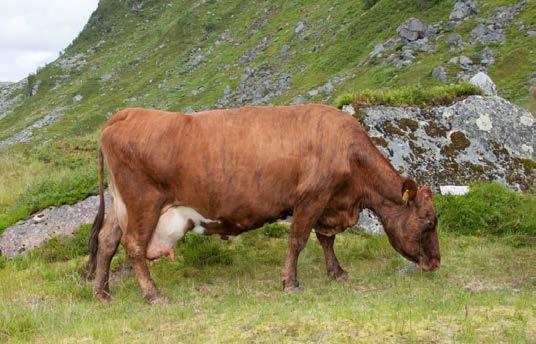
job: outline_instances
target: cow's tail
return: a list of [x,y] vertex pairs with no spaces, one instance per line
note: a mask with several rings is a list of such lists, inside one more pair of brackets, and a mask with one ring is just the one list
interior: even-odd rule
[[89,259],[86,270],[86,277],[89,279],[93,279],[95,274],[98,246],[98,237],[104,220],[105,210],[104,187],[103,175],[104,161],[101,147],[99,148],[98,169],[99,197],[99,206],[98,211],[93,223],[90,236],[88,241],[89,255]]

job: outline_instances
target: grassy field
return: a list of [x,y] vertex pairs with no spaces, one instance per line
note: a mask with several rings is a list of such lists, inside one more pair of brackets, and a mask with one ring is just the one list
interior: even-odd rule
[[[510,192],[500,191],[492,184],[478,187],[473,194],[462,198],[443,197],[435,199],[442,219],[439,231],[443,265],[436,273],[424,273],[407,269],[407,264],[389,245],[385,236],[370,236],[352,230],[337,237],[335,248],[343,266],[352,278],[346,282],[332,282],[326,277],[322,250],[313,235],[300,258],[299,271],[303,293],[282,293],[280,271],[284,261],[288,228],[282,224],[271,225],[229,241],[189,234],[176,248],[177,261],[160,260],[151,264],[151,271],[158,285],[171,300],[168,306],[149,306],[142,298],[135,278],[124,265],[125,257],[122,251],[114,258],[111,285],[114,300],[109,304],[100,304],[93,300],[91,283],[82,279],[80,272],[86,260],[85,242],[90,227],[84,225],[73,239],[52,240],[44,247],[12,261],[0,260],[0,342],[36,341],[41,342],[249,342],[379,342],[407,342],[532,343],[536,341],[536,227],[524,232],[524,227],[510,222],[510,231],[477,236],[460,234],[462,225],[477,230],[495,224],[500,227],[509,221],[488,217],[479,224],[473,220],[503,201]],[[454,219],[450,216],[455,208],[487,192],[501,194],[472,208]],[[518,196],[518,201],[525,206],[534,204],[533,194]],[[523,206],[512,201],[508,205],[516,207]],[[531,223],[525,218],[517,222]]]

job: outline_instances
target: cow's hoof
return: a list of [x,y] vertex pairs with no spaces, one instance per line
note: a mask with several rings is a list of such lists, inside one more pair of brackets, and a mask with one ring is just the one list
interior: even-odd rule
[[169,300],[165,296],[161,295],[159,295],[149,298],[147,298],[148,302],[152,305],[165,305],[169,304]]
[[101,303],[109,303],[112,299],[111,294],[108,292],[103,291],[101,292],[96,292],[95,294],[95,298]]
[[284,292],[291,293],[303,292],[304,290],[304,288],[299,286],[289,286],[284,288]]
[[350,280],[349,279],[349,276],[347,272],[345,271],[341,271],[341,272],[333,278],[337,281],[341,281],[341,282]]

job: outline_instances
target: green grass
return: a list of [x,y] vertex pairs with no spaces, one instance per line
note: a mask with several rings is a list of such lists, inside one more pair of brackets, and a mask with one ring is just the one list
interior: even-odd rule
[[358,342],[504,342],[527,343],[536,341],[535,323],[536,253],[534,245],[516,246],[504,238],[461,236],[442,230],[440,234],[442,253],[442,267],[438,272],[429,274],[419,273],[399,274],[398,270],[406,264],[389,245],[386,238],[349,233],[337,237],[336,250],[343,266],[351,274],[351,280],[342,284],[330,281],[326,278],[322,250],[313,235],[300,258],[299,267],[300,281],[306,291],[295,294],[286,294],[281,291],[280,270],[284,261],[287,239],[264,236],[260,231],[247,233],[231,241],[214,241],[210,238],[195,239],[201,246],[206,240],[220,251],[219,255],[230,259],[203,265],[188,258],[188,251],[197,249],[188,245],[190,233],[185,244],[179,242],[176,261],[160,260],[151,264],[151,272],[157,283],[170,300],[167,306],[148,306],[141,297],[133,274],[120,269],[125,256],[122,252],[114,259],[111,285],[114,301],[106,306],[93,301],[90,283],[83,280],[79,272],[86,258],[82,254],[69,260],[48,258],[38,253],[6,262],[0,272],[0,341],[5,342],[78,342],[82,341],[113,342],[331,342],[353,343]]
[[387,89],[367,89],[341,95],[335,100],[335,104],[339,109],[346,105],[351,104],[357,107],[373,106],[377,105],[400,106],[407,106],[428,107],[444,105],[450,105],[454,102],[470,95],[481,95],[482,91],[478,87],[468,83],[460,83],[451,85],[443,86],[425,87],[419,84],[411,86]]
[[483,183],[472,186],[469,193],[463,196],[435,196],[435,204],[439,217],[439,222],[443,228],[455,233],[477,235],[526,235],[536,237],[536,196],[535,192],[522,194],[511,191],[496,183]]

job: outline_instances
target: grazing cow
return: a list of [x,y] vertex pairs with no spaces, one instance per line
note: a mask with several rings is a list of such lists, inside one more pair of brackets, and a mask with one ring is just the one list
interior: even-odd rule
[[[100,204],[90,239],[89,277],[94,277],[94,293],[99,300],[109,299],[108,275],[111,260],[121,241],[139,282],[143,295],[149,302],[157,303],[165,300],[151,279],[146,260],[166,256],[173,257],[173,246],[188,231],[206,234],[236,235],[289,215],[293,216],[283,277],[283,290],[290,291],[299,287],[296,269],[298,257],[313,229],[324,251],[328,276],[338,280],[347,279],[347,273],[341,268],[333,249],[335,235],[355,224],[362,209],[369,208],[380,217],[391,245],[403,256],[427,271],[439,268],[440,258],[435,215],[430,188],[417,188],[415,181],[400,176],[374,145],[361,125],[352,117],[334,108],[322,105],[298,105],[270,107],[249,107],[201,112],[191,115],[135,108],[122,110],[109,119],[102,130],[99,155]],[[107,165],[109,185],[113,199],[109,213],[104,217],[103,163]]]

